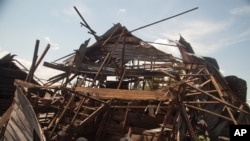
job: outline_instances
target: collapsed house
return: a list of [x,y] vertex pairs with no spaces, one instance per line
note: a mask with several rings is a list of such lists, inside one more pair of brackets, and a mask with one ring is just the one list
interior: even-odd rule
[[[127,28],[118,23],[101,36],[95,35],[96,41],[93,45],[88,46],[89,40],[87,40],[73,53],[57,60],[53,62],[44,62],[43,65],[49,68],[61,71],[63,73],[51,77],[46,83],[42,84],[36,83],[27,79],[15,79],[14,84],[16,88],[14,101],[10,108],[5,112],[0,120],[1,130],[1,139],[6,140],[46,140],[50,141],[57,140],[74,140],[83,137],[91,141],[114,141],[123,138],[130,138],[134,140],[143,141],[196,140],[202,139],[219,140],[229,140],[229,125],[250,124],[250,111],[249,107],[246,103],[246,82],[243,80],[234,76],[224,77],[219,71],[219,66],[214,58],[206,57],[197,57],[190,44],[181,37],[179,41],[176,41],[176,46],[180,51],[183,59],[175,58],[171,53],[166,53],[159,50],[152,45],[133,35]],[[28,75],[32,78],[35,69],[31,67],[30,71]],[[33,64],[38,64],[34,58]],[[240,84],[236,88],[234,83]]]

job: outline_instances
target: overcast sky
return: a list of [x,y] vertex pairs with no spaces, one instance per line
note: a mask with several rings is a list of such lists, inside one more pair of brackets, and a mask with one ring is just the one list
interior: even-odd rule
[[[250,50],[250,0],[244,0],[175,0],[128,0],[124,1],[112,0],[94,1],[96,0],[4,0],[0,0],[0,56],[7,53],[16,54],[16,58],[20,60],[25,64],[29,65],[32,59],[36,40],[40,40],[39,54],[41,54],[49,42],[51,47],[44,60],[50,62],[71,53],[76,49],[86,40],[91,37],[92,44],[95,40],[84,27],[80,27],[80,18],[75,11],[73,6],[77,7],[90,26],[97,32],[97,35],[101,35],[116,23],[120,23],[128,28],[128,30],[132,30],[142,26],[174,15],[196,7],[199,9],[183,15],[143,29],[132,33],[136,36],[146,41],[168,43],[169,39],[178,41],[180,33],[193,47],[195,52],[200,55],[213,57],[217,60],[224,75],[235,75],[248,81],[248,89],[250,86],[250,66],[249,62]],[[51,76],[51,71],[46,71],[42,68],[35,73],[42,77]],[[176,54],[176,50],[172,47],[158,46],[157,47],[169,53]],[[248,99],[250,95],[248,91]]]

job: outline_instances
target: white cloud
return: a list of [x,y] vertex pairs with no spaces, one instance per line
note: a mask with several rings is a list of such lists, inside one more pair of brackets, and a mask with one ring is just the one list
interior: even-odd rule
[[230,13],[234,15],[249,15],[250,13],[250,5],[243,5],[245,6],[238,7],[231,10]]
[[181,33],[186,34],[191,34],[193,36],[198,36],[203,35],[213,34],[220,31],[224,30],[230,26],[231,22],[229,21],[216,21],[218,22],[212,21],[204,21],[192,20],[194,21],[190,21],[184,22],[184,26]]
[[60,48],[58,44],[59,43],[56,43],[52,42],[49,36],[45,36],[44,39],[49,45],[50,43],[51,49],[56,50],[58,50]]
[[247,29],[245,29],[244,32],[241,33],[236,36],[238,40],[245,41],[246,40],[250,40],[249,36],[250,38],[250,28]]
[[127,10],[125,8],[121,8],[120,10],[119,8],[119,13],[125,13]]
[[[178,32],[191,44],[194,49],[195,53],[199,55],[207,55],[212,53],[215,51],[224,47],[226,42],[222,40],[230,40],[231,36],[228,36],[224,37],[224,35],[219,34],[221,33],[225,33],[227,30],[232,24],[232,20],[222,21],[202,20],[196,20],[180,21],[176,20],[173,22],[171,22],[170,28],[169,28],[165,31],[164,32],[163,37],[167,38],[168,39],[175,40],[179,38]],[[230,39],[224,39],[226,38],[230,38]]]
[[47,36],[45,36],[44,39],[46,42],[51,42],[50,38]]

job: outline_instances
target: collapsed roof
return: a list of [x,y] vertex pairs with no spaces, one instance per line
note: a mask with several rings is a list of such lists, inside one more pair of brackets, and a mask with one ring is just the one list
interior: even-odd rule
[[[46,84],[40,86],[26,81],[14,80],[17,87],[26,88],[17,91],[18,94],[22,93],[28,97],[33,107],[47,140],[57,140],[61,137],[68,140],[74,140],[80,137],[85,137],[91,140],[98,140],[102,139],[103,141],[116,140],[126,136],[135,140],[139,139],[143,141],[149,139],[156,141],[171,140],[196,140],[200,136],[208,138],[212,140],[229,140],[229,125],[249,124],[250,118],[250,111],[249,106],[245,103],[246,91],[246,85],[245,81],[236,77],[233,79],[225,79],[223,75],[219,73],[219,66],[215,59],[207,57],[197,57],[194,52],[190,44],[181,37],[179,41],[176,41],[176,45],[179,49],[182,56],[182,60],[177,59],[169,53],[163,52],[133,35],[125,27],[118,23],[101,36],[95,36],[97,40],[93,45],[88,46],[88,39],[70,56],[63,57],[64,61],[44,62],[44,66],[54,69],[63,71],[63,73],[50,78]],[[30,90],[36,88],[47,91],[44,95],[40,95]],[[231,84],[236,81],[241,82],[241,87],[232,89]],[[238,95],[239,89],[242,93]],[[112,79],[108,78],[112,75]]]

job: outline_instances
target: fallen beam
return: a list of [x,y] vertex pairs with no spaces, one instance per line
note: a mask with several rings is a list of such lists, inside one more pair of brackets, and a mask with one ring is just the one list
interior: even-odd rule
[[94,97],[96,97],[100,99],[115,99],[132,100],[166,100],[171,98],[169,95],[165,96],[165,93],[156,91],[152,91],[128,90],[115,89],[105,88],[94,88],[80,87],[76,87],[75,91],[78,92],[83,93],[87,93]]

